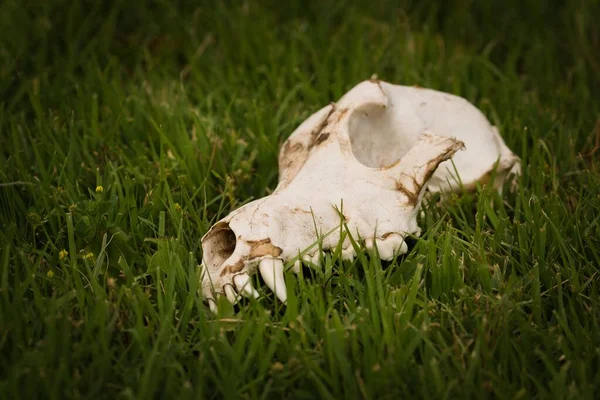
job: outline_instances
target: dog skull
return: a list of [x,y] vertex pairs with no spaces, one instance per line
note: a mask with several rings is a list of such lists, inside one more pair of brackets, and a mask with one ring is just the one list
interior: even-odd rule
[[[240,295],[258,297],[258,292],[251,286],[250,275],[258,269],[266,284],[283,303],[288,299],[283,275],[284,262],[293,261],[292,270],[299,271],[300,259],[318,264],[321,254],[316,250],[304,251],[315,243],[319,234],[328,234],[323,238],[322,250],[334,249],[341,243],[343,257],[352,259],[355,254],[348,237],[342,235],[341,222],[345,224],[353,237],[364,240],[366,248],[377,246],[380,258],[388,260],[407,251],[405,237],[421,234],[416,219],[425,190],[436,191],[460,190],[486,180],[496,171],[494,186],[499,187],[509,173],[519,173],[520,161],[506,146],[496,130],[479,110],[462,98],[431,90],[393,85],[377,81],[366,81],[356,86],[335,104],[327,106],[315,113],[299,126],[283,145],[279,159],[280,176],[279,183],[273,194],[250,203],[234,211],[213,226],[202,239],[203,255],[202,291],[214,311],[214,294],[225,294],[233,304]],[[451,164],[448,160],[461,148],[467,148],[454,156]],[[460,178],[461,186],[454,174],[455,170]]]

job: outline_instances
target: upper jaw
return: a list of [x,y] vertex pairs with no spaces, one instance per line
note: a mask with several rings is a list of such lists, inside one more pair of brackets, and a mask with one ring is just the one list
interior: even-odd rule
[[[379,211],[370,210],[364,205],[373,204],[373,200],[351,190],[344,193],[338,185],[332,184],[330,191],[316,192],[312,195],[295,191],[293,185],[284,191],[250,203],[232,213],[214,225],[202,239],[203,255],[203,293],[206,298],[212,298],[218,293],[223,293],[235,275],[252,275],[264,260],[279,260],[283,263],[291,263],[292,270],[298,270],[301,260],[319,263],[321,251],[335,250],[340,244],[340,237],[344,238],[341,244],[343,258],[352,259],[356,255],[348,235],[358,242],[366,239],[365,244],[367,248],[379,247],[382,258],[389,259],[399,252],[407,252],[404,237],[418,233],[419,229],[416,222],[416,208],[412,206],[402,206],[402,193],[394,193],[386,200],[382,199]],[[353,182],[362,186],[365,194],[376,192],[377,187],[369,188],[369,182]],[[383,212],[393,208],[395,213]],[[342,186],[349,182],[337,181]]]

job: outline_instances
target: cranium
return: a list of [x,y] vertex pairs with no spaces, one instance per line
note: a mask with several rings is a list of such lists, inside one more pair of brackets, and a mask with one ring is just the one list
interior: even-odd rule
[[342,233],[342,223],[352,237],[362,240],[367,248],[376,247],[381,258],[387,260],[407,252],[406,237],[410,235],[418,236],[417,214],[425,191],[448,191],[471,187],[495,174],[494,186],[500,187],[508,173],[519,173],[519,159],[509,150],[496,130],[477,108],[463,98],[433,90],[393,85],[379,81],[365,81],[356,86],[338,101],[319,110],[300,125],[282,146],[279,158],[280,179],[273,194],[242,206],[215,224],[202,239],[203,257],[202,291],[211,308],[215,308],[214,295],[224,293],[231,302],[237,301],[239,295],[257,297],[258,293],[251,284],[250,276],[258,269],[265,283],[283,303],[287,300],[284,278],[284,262],[293,261],[290,268],[297,273],[302,260],[319,263],[320,253],[314,246],[319,233],[324,235],[321,248],[325,250],[341,246],[343,258],[353,259],[355,252],[348,236]]

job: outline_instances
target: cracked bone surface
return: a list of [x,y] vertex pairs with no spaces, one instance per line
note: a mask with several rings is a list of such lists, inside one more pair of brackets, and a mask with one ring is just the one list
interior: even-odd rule
[[[314,245],[322,234],[322,250],[336,249],[341,242],[342,258],[353,259],[355,252],[346,234],[340,238],[342,221],[354,239],[363,240],[367,248],[377,248],[380,258],[389,260],[408,251],[404,239],[409,235],[420,235],[417,216],[425,190],[440,192],[472,188],[478,182],[487,183],[495,169],[494,187],[500,187],[507,175],[520,172],[520,159],[509,150],[496,130],[477,108],[462,98],[433,90],[393,85],[379,81],[365,81],[356,86],[335,103],[322,108],[301,124],[283,144],[279,157],[279,184],[272,194],[242,206],[215,224],[202,239],[203,258],[202,291],[212,310],[216,310],[215,295],[224,295],[234,304],[240,296],[257,297],[258,293],[252,284],[251,275],[258,270],[266,284],[283,303],[288,298],[284,277],[284,263],[290,262],[291,271],[300,271],[300,260],[316,264],[320,262],[319,246]],[[456,178],[456,171],[460,177],[461,187]]]

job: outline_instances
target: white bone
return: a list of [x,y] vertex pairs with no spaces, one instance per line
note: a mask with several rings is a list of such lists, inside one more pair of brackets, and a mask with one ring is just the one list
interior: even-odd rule
[[[393,85],[377,81],[364,81],[351,90],[335,104],[324,107],[301,124],[283,144],[279,157],[280,180],[272,195],[251,202],[232,212],[213,226],[202,239],[204,273],[202,281],[202,290],[206,299],[223,292],[231,299],[225,288],[233,282],[240,293],[256,295],[254,288],[242,290],[247,281],[237,277],[254,273],[257,265],[266,284],[283,303],[287,298],[282,263],[295,259],[321,236],[321,249],[332,252],[340,243],[340,221],[356,240],[365,242],[367,249],[377,245],[380,257],[388,259],[408,251],[404,238],[409,235],[418,236],[421,231],[417,224],[417,216],[425,191],[441,191],[470,189],[478,182],[485,181],[496,167],[495,187],[500,187],[509,174],[519,172],[520,161],[505,145],[498,133],[479,110],[462,98],[433,90]],[[349,240],[344,239],[341,258],[352,259],[356,254]],[[318,265],[321,254],[313,248],[302,259]],[[298,273],[302,264],[297,260],[290,270]],[[450,157],[459,174],[463,187],[458,184]]]

